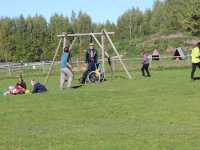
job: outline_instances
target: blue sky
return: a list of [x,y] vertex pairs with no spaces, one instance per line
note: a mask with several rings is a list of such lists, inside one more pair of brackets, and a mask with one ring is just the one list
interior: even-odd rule
[[21,14],[26,15],[24,16],[39,14],[43,15],[45,18],[49,19],[53,14],[57,13],[65,15],[70,16],[73,9],[76,13],[80,10],[81,10],[88,13],[92,18],[93,22],[104,22],[109,19],[110,21],[115,22],[116,22],[118,17],[125,11],[133,7],[137,7],[141,9],[142,10],[144,10],[148,8],[152,8],[154,0],[1,0],[0,11],[0,16],[6,16],[13,17],[18,16]]

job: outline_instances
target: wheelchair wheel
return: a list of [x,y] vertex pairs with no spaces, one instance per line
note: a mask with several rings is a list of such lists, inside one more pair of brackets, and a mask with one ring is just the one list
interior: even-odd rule
[[88,82],[91,83],[99,83],[100,81],[100,77],[101,79],[100,75],[97,75],[95,71],[93,71],[89,73],[87,79]]

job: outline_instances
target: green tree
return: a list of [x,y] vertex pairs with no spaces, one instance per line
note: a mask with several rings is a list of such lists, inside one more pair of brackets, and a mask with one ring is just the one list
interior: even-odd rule
[[48,49],[50,53],[51,51],[51,54],[53,54],[57,46],[58,42],[58,40],[59,40],[57,36],[58,34],[62,34],[64,32],[68,32],[71,27],[69,20],[69,18],[62,15],[55,14],[55,15],[50,18],[50,22],[48,28],[48,35],[49,33],[48,39],[49,37],[48,42],[49,44]]
[[79,33],[84,33],[91,32],[92,28],[92,22],[91,17],[87,14],[80,11],[78,16],[76,20],[75,21],[75,31]]
[[7,18],[2,18],[0,21],[0,60],[3,61],[11,61],[16,49],[15,46],[14,35],[15,29],[15,25],[13,20],[9,18],[5,17]]

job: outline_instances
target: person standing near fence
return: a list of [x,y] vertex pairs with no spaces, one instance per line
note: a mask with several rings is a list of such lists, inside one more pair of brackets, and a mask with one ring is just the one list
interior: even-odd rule
[[[142,76],[146,77],[146,75],[147,73],[147,77],[151,77],[149,70],[150,62],[150,58],[148,54],[149,53],[147,53],[143,51],[142,54],[143,58],[142,59],[142,67],[141,68]],[[146,71],[146,74],[145,73]]]
[[200,42],[198,43],[197,43],[196,47],[193,49],[191,54],[192,58],[192,66],[191,79],[193,80],[198,79],[194,77],[196,69],[196,67],[199,67],[200,70]]
[[62,54],[60,64],[61,70],[60,83],[60,87],[63,91],[65,82],[67,79],[68,84],[67,82],[67,88],[71,88],[71,84],[73,79],[73,74],[71,65],[69,64],[70,58],[70,51],[69,47],[65,47]]

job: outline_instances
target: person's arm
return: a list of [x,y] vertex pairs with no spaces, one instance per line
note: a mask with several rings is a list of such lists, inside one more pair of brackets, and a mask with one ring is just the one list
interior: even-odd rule
[[68,61],[69,65],[70,64],[72,63],[71,56],[72,58],[71,52],[69,52]]
[[197,58],[199,58],[200,60],[200,50],[199,50]]

